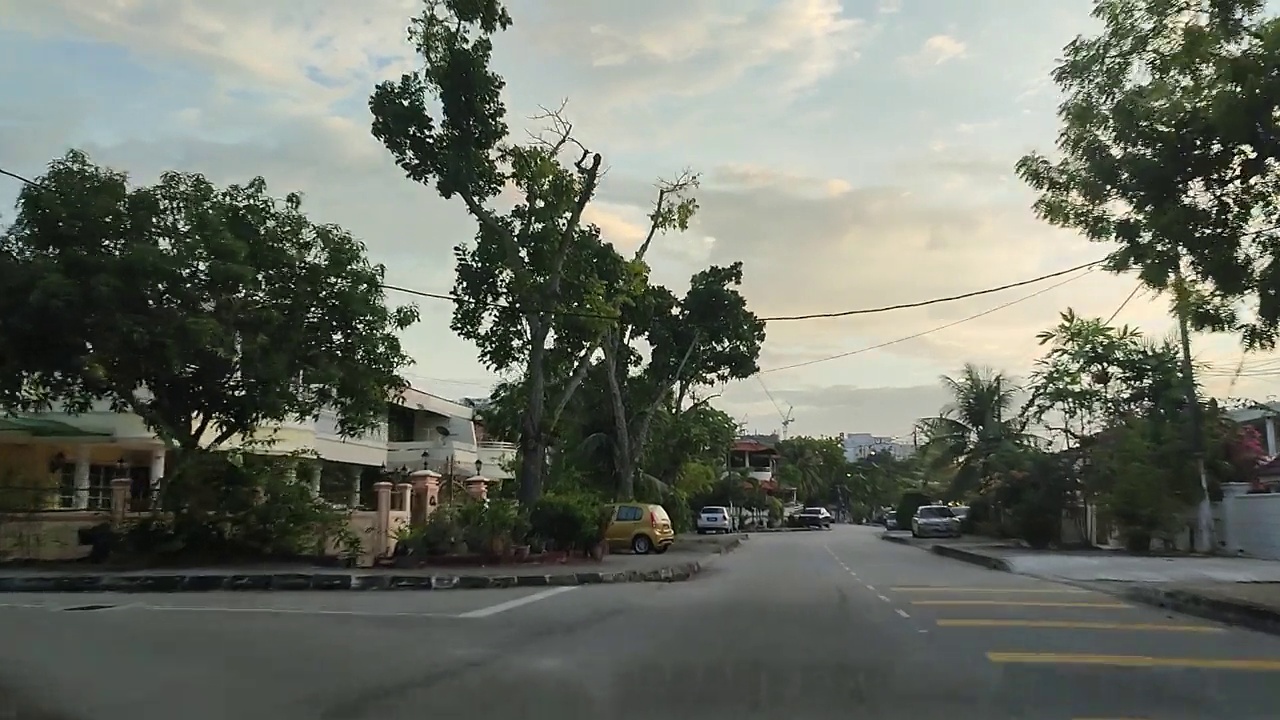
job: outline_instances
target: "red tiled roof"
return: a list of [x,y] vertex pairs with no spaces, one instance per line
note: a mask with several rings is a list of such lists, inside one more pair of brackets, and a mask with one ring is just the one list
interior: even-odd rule
[[757,441],[748,439],[735,440],[730,450],[742,452],[757,452],[772,453],[776,454],[777,450]]

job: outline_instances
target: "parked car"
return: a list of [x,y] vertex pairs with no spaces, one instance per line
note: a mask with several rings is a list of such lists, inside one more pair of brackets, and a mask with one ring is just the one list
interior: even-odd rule
[[956,518],[950,507],[939,505],[926,505],[918,508],[911,522],[911,529],[913,537],[960,537],[961,533],[960,520]]
[[887,531],[899,530],[899,526],[896,517],[896,513],[891,513],[884,516],[883,523]]
[[638,503],[621,503],[611,506],[610,519],[606,528],[605,539],[611,550],[628,548],[636,554],[665,553],[674,542],[675,536],[669,515],[661,505]]
[[733,523],[727,508],[722,506],[708,506],[702,508],[699,512],[696,523],[696,529],[699,534],[716,533],[728,533],[733,531]]
[[800,525],[804,527],[815,527],[821,529],[829,529],[833,521],[833,517],[824,507],[809,507],[803,509],[797,516]]

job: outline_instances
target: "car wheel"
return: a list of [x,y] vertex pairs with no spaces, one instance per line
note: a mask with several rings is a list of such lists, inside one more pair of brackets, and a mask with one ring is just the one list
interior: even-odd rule
[[703,535],[707,534],[707,530],[700,528],[698,529],[697,530],[697,534],[702,535]]
[[670,546],[661,546],[655,548],[654,551],[655,553],[660,555],[666,553]]
[[652,544],[648,537],[644,535],[638,535],[633,538],[631,545],[633,552],[638,555],[648,554],[653,548]]

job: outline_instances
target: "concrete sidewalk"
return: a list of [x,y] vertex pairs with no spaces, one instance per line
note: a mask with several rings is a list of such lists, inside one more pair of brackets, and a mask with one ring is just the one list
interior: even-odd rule
[[938,555],[994,570],[1076,585],[1118,596],[1127,600],[1227,624],[1280,635],[1280,563],[1254,559],[1215,557],[1155,557],[1131,556],[1109,551],[1059,552],[1036,552],[973,540],[926,544],[883,536],[885,540],[922,547]]
[[287,566],[192,568],[126,571],[88,570],[80,567],[64,570],[14,568],[0,571],[0,592],[192,592],[230,590],[242,591],[367,590],[435,590],[584,585],[605,583],[668,582],[690,580],[721,554],[737,549],[745,537],[733,535],[702,538],[682,538],[664,555],[608,555],[600,563],[588,560],[540,565],[499,565],[458,568],[378,569],[342,570]]

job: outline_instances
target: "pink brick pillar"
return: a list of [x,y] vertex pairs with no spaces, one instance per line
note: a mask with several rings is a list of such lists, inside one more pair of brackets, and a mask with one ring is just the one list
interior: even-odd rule
[[373,485],[376,496],[376,513],[374,527],[374,536],[371,550],[375,557],[384,556],[387,552],[389,543],[392,482],[381,481]]

